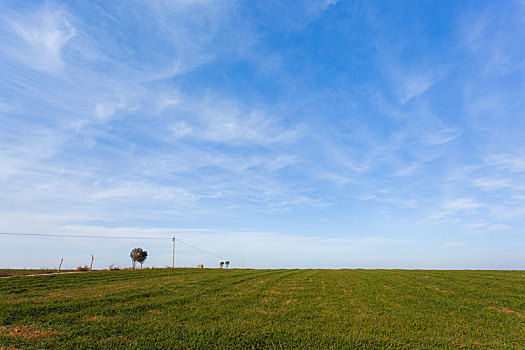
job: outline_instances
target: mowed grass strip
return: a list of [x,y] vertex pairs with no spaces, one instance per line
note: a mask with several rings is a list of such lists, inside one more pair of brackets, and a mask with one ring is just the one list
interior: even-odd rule
[[[57,273],[57,270],[51,269],[0,269],[0,278],[4,277],[17,276],[31,275],[44,274],[48,274]],[[72,272],[76,270],[74,270],[62,270],[62,272]]]
[[442,348],[449,349],[525,349],[525,271],[416,271],[394,270],[274,270],[154,269],[150,270],[104,271],[76,274],[8,278],[0,280],[0,347],[28,349],[53,348],[63,349],[78,348],[197,348],[201,349],[218,348],[236,349],[265,348],[339,349],[343,348],[420,349]]

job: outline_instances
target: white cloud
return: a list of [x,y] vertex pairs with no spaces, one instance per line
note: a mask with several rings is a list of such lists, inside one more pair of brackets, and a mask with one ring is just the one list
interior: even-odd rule
[[162,111],[169,107],[174,106],[176,106],[181,103],[181,100],[180,96],[176,95],[171,95],[173,96],[165,96],[161,99],[159,103],[159,107],[160,111]]
[[429,216],[430,219],[436,222],[451,222],[451,217],[453,217],[457,214],[463,212],[471,213],[476,212],[483,205],[469,198],[457,198],[448,200],[443,202],[441,208],[432,211]]
[[395,172],[393,176],[400,177],[406,176],[410,176],[414,171],[416,169],[420,166],[419,165],[418,163],[412,163],[411,165],[401,168],[396,171]]
[[452,128],[446,128],[436,132],[425,135],[423,139],[426,144],[433,145],[439,145],[444,144],[453,140],[461,136],[462,132],[459,130]]
[[496,204],[491,207],[491,215],[502,220],[514,221],[515,220],[522,220],[525,216],[525,207],[521,201],[516,203]]
[[192,126],[191,128],[186,121],[179,121],[174,123],[173,123],[170,128],[173,134],[177,139],[180,138],[191,135],[193,132]]
[[477,202],[469,198],[456,198],[458,199],[449,200],[443,203],[443,207],[454,211],[467,210],[479,208],[482,205]]
[[486,164],[488,166],[497,166],[502,168],[511,172],[525,172],[525,158],[521,152],[516,154],[512,153],[502,153],[494,154],[490,155],[485,158]]
[[472,182],[474,186],[489,190],[495,190],[512,187],[512,183],[507,179],[489,178],[477,178],[479,179],[474,179]]
[[506,224],[492,224],[488,226],[488,229],[491,231],[501,231],[510,229],[510,226]]
[[[515,44],[525,37],[525,33],[522,20],[501,21],[500,13],[501,8],[494,9],[489,6],[481,10],[473,12],[466,16],[461,16],[460,31],[464,44],[471,53],[478,61],[477,67],[481,69],[481,73],[488,75],[497,75],[510,73],[523,68],[522,54],[521,47]],[[515,2],[509,8],[510,11],[522,12],[522,8],[516,8],[520,2]],[[511,36],[507,35],[510,31],[514,34]]]
[[347,176],[333,172],[324,172],[318,175],[320,178],[325,179],[336,184],[343,185],[353,182],[354,180],[351,176]]
[[476,229],[485,227],[489,224],[487,222],[483,221],[479,222],[473,222],[465,224],[464,226],[469,229]]
[[27,13],[23,16],[14,16],[6,20],[12,30],[22,41],[16,42],[11,40],[4,44],[4,50],[7,49],[7,53],[21,62],[35,69],[47,72],[55,72],[59,71],[63,68],[64,64],[62,56],[62,51],[69,40],[75,36],[76,32],[75,28],[68,19],[69,15],[64,10],[48,6],[44,6],[30,13]]
[[[464,225],[464,227],[470,230],[474,230],[477,232],[482,233],[493,232],[498,231],[498,232],[502,231],[506,231],[510,229],[512,227],[507,224],[500,223],[487,221],[480,221],[476,222],[471,222]],[[509,218],[499,217],[501,219],[507,219]]]
[[215,142],[238,145],[247,144],[269,145],[275,143],[286,143],[296,141],[303,133],[300,126],[282,127],[278,118],[270,116],[264,109],[241,107],[239,103],[220,101],[214,98],[209,98],[201,102],[181,102],[180,109],[194,116],[194,118],[176,122],[171,127],[177,138],[187,137],[205,141]]
[[406,73],[399,77],[398,80],[401,84],[401,88],[399,92],[400,96],[401,103],[405,104],[415,98],[423,94],[432,87],[439,78],[434,72],[430,71],[429,72],[419,73],[414,72],[406,74]]
[[108,120],[110,118],[114,115],[116,111],[123,109],[126,107],[126,103],[122,101],[118,102],[116,102],[96,103],[94,113],[97,118],[102,121]]
[[315,0],[311,2],[311,7],[312,7],[311,11],[325,11],[328,7],[333,6],[334,6],[337,4],[338,0]]

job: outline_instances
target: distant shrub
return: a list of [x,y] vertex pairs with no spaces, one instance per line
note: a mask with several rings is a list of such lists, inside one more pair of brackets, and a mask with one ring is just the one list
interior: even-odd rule
[[114,264],[112,264],[109,266],[109,270],[120,270],[120,267]]
[[77,271],[89,271],[89,267],[87,266],[78,266],[76,270]]

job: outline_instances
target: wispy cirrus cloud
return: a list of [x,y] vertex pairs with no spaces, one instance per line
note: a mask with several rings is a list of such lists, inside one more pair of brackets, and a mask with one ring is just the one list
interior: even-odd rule
[[429,69],[428,71],[418,72],[417,71],[399,72],[395,74],[394,84],[399,87],[398,92],[397,92],[401,103],[405,104],[409,102],[413,99],[424,94],[428,90],[438,81],[443,78],[444,73],[434,70],[436,69]]
[[69,40],[75,36],[76,32],[75,28],[68,19],[69,16],[67,12],[59,7],[55,7],[51,5],[46,5],[36,11],[30,11],[23,14],[17,14],[10,11],[4,14],[4,24],[2,31],[13,34],[5,36],[9,39],[4,41],[3,50],[4,54],[8,55],[22,63],[36,70],[53,73],[58,73],[64,68],[63,51]]
[[424,141],[429,144],[432,145],[439,145],[444,144],[453,140],[461,136],[462,132],[456,129],[452,128],[448,128],[437,131],[439,132],[429,134],[424,137]]
[[301,126],[297,126],[285,128],[281,126],[278,119],[268,115],[264,109],[254,110],[246,110],[233,101],[223,101],[216,98],[188,104],[183,103],[179,106],[183,111],[191,113],[191,117],[186,120],[175,122],[173,126],[174,134],[179,137],[187,137],[207,141],[237,144],[270,144],[276,142],[291,142],[297,140],[302,134]]
[[445,202],[444,201],[443,207],[450,210],[455,211],[466,210],[475,209],[479,207],[481,205],[472,199],[468,198],[458,198],[456,199],[449,200]]

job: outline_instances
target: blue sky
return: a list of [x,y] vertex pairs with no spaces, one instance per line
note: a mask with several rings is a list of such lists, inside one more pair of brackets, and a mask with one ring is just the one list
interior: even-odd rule
[[[0,1],[0,232],[10,232],[151,237],[167,236],[165,241],[2,236],[1,267],[54,267],[62,256],[67,268],[89,263],[91,253],[100,269],[112,264],[129,265],[129,250],[139,245],[151,253],[146,265],[163,266],[171,264],[171,235],[201,248],[252,267],[399,268],[525,268],[525,3],[521,1],[395,1],[160,1]],[[178,266],[216,265],[218,259],[181,245],[177,249]]]

